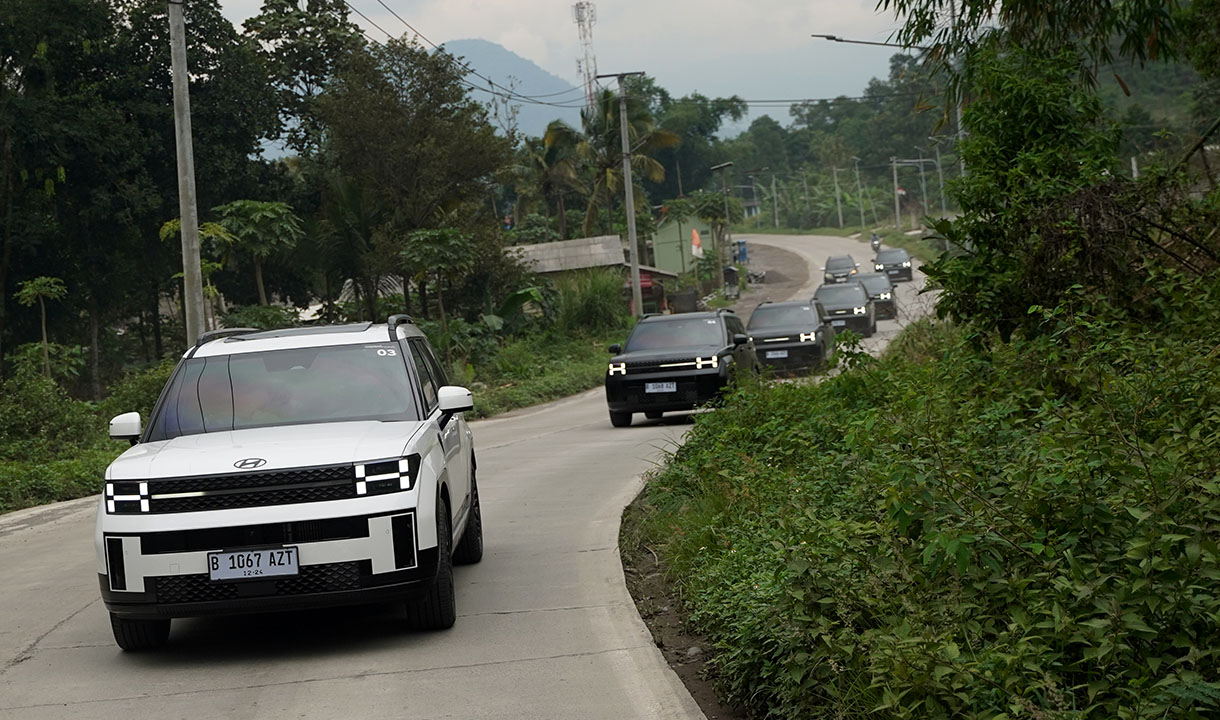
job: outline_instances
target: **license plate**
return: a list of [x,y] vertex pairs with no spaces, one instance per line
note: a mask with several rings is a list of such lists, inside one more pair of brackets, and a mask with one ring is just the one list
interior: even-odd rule
[[766,359],[782,359],[788,357],[788,350],[773,350],[771,351],[766,351],[765,356]]
[[892,269],[887,271],[889,275],[895,275],[899,274],[899,270]]
[[650,382],[645,384],[645,393],[671,393],[677,391],[676,382]]
[[208,564],[210,580],[214,581],[264,578],[298,575],[299,571],[297,546],[252,549],[229,552],[208,552]]
[[842,327],[846,325],[846,320],[832,320],[832,326],[837,327]]

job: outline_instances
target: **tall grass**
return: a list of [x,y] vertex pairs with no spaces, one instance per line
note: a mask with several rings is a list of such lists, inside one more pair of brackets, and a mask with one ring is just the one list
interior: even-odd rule
[[555,320],[558,329],[565,333],[582,332],[604,333],[626,327],[629,321],[629,309],[623,289],[624,284],[622,272],[617,269],[598,269],[570,273],[556,280]]

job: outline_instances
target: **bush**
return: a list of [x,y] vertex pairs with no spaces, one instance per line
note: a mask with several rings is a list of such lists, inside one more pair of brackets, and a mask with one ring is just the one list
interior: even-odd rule
[[555,280],[554,316],[557,327],[563,332],[586,332],[601,333],[623,328],[628,325],[630,314],[623,288],[624,284],[622,271],[616,270],[592,270],[569,273]]
[[26,370],[10,377],[0,385],[0,460],[20,461],[72,457],[75,449],[83,442],[90,442],[98,437],[102,427],[96,414],[89,404],[72,400],[55,382],[38,373]]
[[175,360],[166,360],[160,364],[142,371],[129,374],[109,389],[109,396],[99,407],[104,420],[122,413],[138,411],[146,424],[149,420],[154,405],[165,385],[168,381],[176,364]]
[[909,328],[887,356],[810,387],[784,383],[733,395],[721,411],[700,417],[687,443],[645,489],[642,526],[630,532],[664,555],[694,624],[718,646],[713,663],[721,692],[759,717],[1026,718],[1204,718],[1220,714],[1220,679],[1215,656],[1220,639],[1220,364],[1213,330],[1220,318],[1220,283],[1161,277],[1161,325],[1156,332],[1116,310],[1076,294],[1054,309],[1037,309],[1038,336],[990,346],[949,325],[924,322]]

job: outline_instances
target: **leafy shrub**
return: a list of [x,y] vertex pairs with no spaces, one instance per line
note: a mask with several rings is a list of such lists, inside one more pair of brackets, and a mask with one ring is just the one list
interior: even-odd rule
[[72,400],[62,388],[41,374],[27,370],[10,377],[0,385],[0,460],[43,460],[62,457],[71,457],[82,441],[97,438],[102,428],[96,414],[89,404]]
[[597,333],[625,328],[629,318],[629,309],[623,289],[623,276],[621,270],[590,270],[566,274],[555,281],[555,321],[559,329],[566,332],[590,332]]
[[100,405],[101,414],[106,420],[118,414],[135,411],[140,413],[145,423],[149,420],[154,405],[177,363],[172,360],[166,360],[160,364],[144,370],[129,374],[109,389],[109,397]]
[[[67,385],[78,378],[85,366],[85,348],[79,346],[48,343],[47,348],[52,378],[62,384]],[[7,358],[12,363],[15,374],[27,373],[32,374],[42,373],[44,368],[43,347],[41,343],[29,343],[18,346]]]
[[276,329],[300,325],[299,314],[296,308],[271,305],[267,306],[257,305],[237,306],[230,308],[228,313],[224,314],[224,326],[232,328],[244,327],[262,329]]
[[1220,283],[1160,276],[1158,329],[1075,293],[1061,305],[1033,312],[1039,334],[991,346],[950,325],[925,322],[911,327],[886,356],[813,386],[781,384],[737,394],[718,413],[700,416],[690,438],[645,490],[643,527],[630,531],[664,554],[694,622],[718,647],[713,663],[721,691],[759,717],[1026,718],[1204,718],[1220,714],[1220,547],[1220,368],[1214,330],[1220,314]]

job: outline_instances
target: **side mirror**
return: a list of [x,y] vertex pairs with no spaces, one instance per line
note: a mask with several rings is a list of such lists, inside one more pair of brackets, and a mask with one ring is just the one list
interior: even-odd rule
[[109,421],[109,436],[113,439],[130,441],[134,445],[142,433],[142,422],[139,412],[130,412],[116,416]]
[[446,426],[453,415],[473,409],[473,400],[471,391],[465,387],[457,386],[442,386],[438,391],[438,401],[441,412],[440,425],[442,429]]
[[740,346],[745,344],[749,342],[750,338],[746,335],[741,333],[737,333],[733,335],[733,344],[736,346]]
[[615,355],[620,354],[622,350],[621,345],[616,343],[609,346],[608,348],[608,352]]

